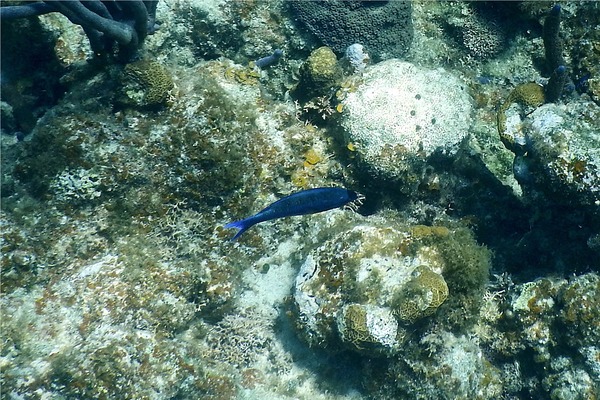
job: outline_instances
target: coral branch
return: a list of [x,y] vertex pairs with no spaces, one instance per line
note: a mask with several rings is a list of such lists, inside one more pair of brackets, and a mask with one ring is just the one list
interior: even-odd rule
[[23,18],[41,15],[56,11],[56,8],[50,3],[39,3],[29,3],[21,5],[0,7],[0,20],[5,20]]
[[81,1],[72,1],[44,0],[44,1],[0,8],[0,19],[12,19],[36,16],[53,12],[59,12],[64,15],[73,23],[82,26],[89,39],[93,52],[98,55],[110,54],[116,41],[119,48],[119,55],[123,60],[128,61],[132,59],[136,51],[141,45],[145,37],[156,30],[155,16],[158,0],[152,0],[144,1],[140,0],[108,1],[93,0]]
[[560,19],[561,9],[560,5],[555,5],[551,10],[544,22],[543,40],[545,53],[546,61],[550,70],[553,71],[561,65],[566,65],[562,54],[562,42],[559,35],[560,27]]

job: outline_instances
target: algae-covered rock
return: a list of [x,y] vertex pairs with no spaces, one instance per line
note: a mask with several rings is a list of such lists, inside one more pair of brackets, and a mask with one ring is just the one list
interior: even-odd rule
[[[468,335],[458,335],[448,332],[426,334],[419,344],[426,349],[419,359],[408,362],[404,360],[393,360],[390,374],[398,391],[393,398],[419,398],[428,399],[439,398],[464,399],[497,399],[502,392],[504,383],[501,378],[499,369],[488,360],[475,339]],[[421,375],[420,371],[425,371],[426,379]],[[417,375],[416,379],[410,377]]]
[[533,350],[536,361],[541,362],[546,362],[550,360],[551,356],[551,348],[550,343],[553,337],[552,326],[556,317],[558,306],[556,300],[559,292],[567,281],[560,279],[549,279],[545,278],[535,281],[526,283],[521,286],[519,294],[512,303],[512,308],[519,326],[520,338],[521,343],[525,344]]
[[[600,384],[600,350],[598,346],[600,339],[600,314],[597,309],[600,302],[600,279],[596,273],[590,273],[573,277],[569,280],[556,278],[544,278],[514,286],[515,295],[507,302],[507,309],[498,320],[497,335],[491,340],[490,347],[504,356],[511,354],[518,363],[534,362],[540,369],[547,371],[542,378],[536,378],[546,394],[551,392],[551,398],[561,399],[582,398],[593,398]],[[505,383],[510,378],[505,375]]]
[[299,83],[294,90],[294,95],[303,100],[307,100],[313,97],[326,95],[329,91],[342,77],[342,70],[335,54],[329,47],[323,46],[311,52],[311,53],[300,69]]
[[389,181],[400,183],[400,190],[409,192],[418,184],[427,158],[437,151],[450,155],[454,154],[459,144],[467,135],[472,108],[471,99],[464,85],[459,79],[442,69],[430,70],[418,67],[410,63],[393,59],[366,68],[363,78],[364,82],[353,91],[349,92],[342,102],[344,109],[341,122],[344,132],[344,139],[353,146],[364,170],[371,176]]
[[[389,226],[389,221],[375,218],[371,224],[360,225],[333,237],[311,252],[306,258],[296,279],[294,293],[296,327],[301,337],[310,344],[332,349],[347,348],[370,356],[377,355],[388,356],[399,352],[406,341],[428,323],[429,316],[441,323],[455,326],[458,319],[468,320],[467,313],[476,314],[475,299],[480,295],[487,279],[488,255],[486,250],[476,245],[471,236],[461,229],[451,230],[443,227],[405,226]],[[449,304],[443,313],[437,313],[448,300]],[[468,281],[463,279],[463,274],[469,274]]]
[[[562,306],[560,317],[562,323],[569,327],[568,336],[569,344],[573,346],[587,346],[598,345],[600,341],[600,278],[597,274],[590,273],[578,277],[572,280],[565,288],[560,299]],[[600,358],[596,360],[596,367],[600,372]],[[600,355],[600,348],[597,348],[598,355]]]
[[173,87],[173,83],[171,75],[169,71],[159,63],[152,61],[143,60],[126,65],[121,78],[121,94],[118,99],[119,102],[127,106],[147,108],[159,106],[165,104],[169,96],[169,92]]
[[573,102],[562,106],[554,104],[547,104],[534,111],[524,122],[524,129],[528,152],[533,168],[533,180],[537,189],[550,195],[556,201],[567,204],[600,205],[600,136],[597,123],[600,119],[600,108],[591,102]]

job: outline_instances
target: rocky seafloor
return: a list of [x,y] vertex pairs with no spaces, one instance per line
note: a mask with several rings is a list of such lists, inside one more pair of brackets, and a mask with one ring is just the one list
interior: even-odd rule
[[[561,2],[554,43],[543,26],[557,16],[554,2],[325,2],[160,0],[157,15],[160,28],[146,39],[138,59],[126,64],[95,62],[82,29],[59,14],[2,22],[2,147],[0,395],[1,399],[593,399],[600,398],[600,8],[599,2]],[[269,221],[251,228],[235,242],[225,224],[253,214],[288,194],[315,187],[345,187],[366,196],[361,206]],[[548,46],[556,46],[563,55],[568,79],[561,83],[559,99],[548,100],[556,70],[548,61]],[[260,68],[254,62],[278,49],[284,54],[276,63]]]

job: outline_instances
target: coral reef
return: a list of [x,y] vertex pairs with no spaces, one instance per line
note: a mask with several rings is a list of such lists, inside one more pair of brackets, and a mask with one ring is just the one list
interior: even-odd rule
[[571,62],[575,84],[575,88],[582,93],[588,93],[596,103],[600,106],[600,33],[595,27],[595,23],[600,17],[600,9],[597,7],[587,7],[581,9],[576,16],[583,14],[586,18],[584,24],[577,24],[572,27],[572,34],[568,37],[575,41],[569,44]]
[[[566,285],[559,299],[561,306],[561,312],[560,319],[563,324],[572,327],[566,333],[567,338],[569,345],[581,349],[587,353],[586,361],[593,371],[598,371],[600,364],[600,360],[589,357],[590,355],[597,354],[600,350],[597,345],[600,341],[600,327],[599,323],[600,319],[599,310],[597,306],[600,301],[600,277],[595,274],[587,274],[573,280]],[[587,347],[594,344],[593,348]]]
[[362,82],[355,91],[349,92],[342,101],[344,108],[341,121],[345,143],[352,143],[356,148],[356,153],[368,175],[398,183],[398,189],[407,192],[417,186],[424,169],[426,159],[436,151],[451,155],[466,136],[472,110],[471,99],[460,80],[443,70],[428,70],[400,60],[389,60],[366,68]]
[[338,54],[343,54],[347,47],[355,43],[359,43],[365,46],[366,50],[374,59],[379,60],[402,56],[409,50],[413,35],[413,30],[411,16],[411,2],[405,1],[377,2],[342,1],[333,0],[324,2],[290,1],[290,6],[294,14],[321,42],[330,47]]
[[498,369],[492,365],[481,351],[477,342],[467,336],[457,335],[447,332],[426,335],[419,344],[426,351],[428,356],[420,355],[421,363],[413,360],[394,362],[389,371],[395,379],[394,388],[390,391],[398,398],[428,398],[437,397],[442,393],[449,398],[481,398],[486,399],[496,398],[502,393],[503,383]]
[[[200,377],[203,369],[198,361],[199,352],[194,343],[175,343],[170,337],[194,317],[194,305],[185,299],[194,281],[183,271],[168,271],[165,265],[146,259],[144,265],[134,265],[120,257],[108,255],[92,264],[82,266],[43,288],[34,290],[28,294],[19,289],[2,298],[2,309],[7,311],[3,324],[3,360],[13,366],[3,371],[3,393],[16,396],[20,393],[32,393],[61,395],[67,397],[102,397],[108,393],[124,397],[148,396],[154,392],[172,395],[194,384],[189,375],[191,370]],[[135,241],[140,251],[152,252],[139,241]],[[29,357],[46,361],[28,362]],[[18,327],[25,324],[29,327],[25,332]],[[161,358],[164,362],[156,364],[153,358]],[[153,379],[160,374],[162,379]]]
[[[524,235],[517,249],[521,249],[523,257],[534,248],[564,262],[570,260],[566,265],[596,265],[592,238],[597,234],[600,215],[598,211],[600,179],[598,143],[596,121],[600,116],[600,109],[587,97],[573,99],[564,105],[546,104],[526,114],[520,114],[514,105],[507,110],[506,130],[500,134],[502,141],[514,154],[513,172],[522,189],[521,200],[531,208],[530,214],[535,215],[535,227]],[[560,232],[571,231],[576,225],[578,234],[570,236],[568,246],[563,246],[564,239]]]
[[328,240],[307,256],[296,279],[294,293],[296,325],[302,338],[312,345],[316,345],[335,351],[342,345],[364,354],[390,356],[402,350],[403,344],[427,325],[427,317],[434,315],[433,319],[456,329],[465,329],[477,313],[478,297],[486,283],[489,264],[487,252],[473,243],[471,237],[462,230],[451,231],[443,227],[414,226],[410,228],[390,226],[383,221],[375,219],[368,224],[359,225]]
[[538,189],[546,192],[556,201],[568,204],[595,205],[600,204],[600,143],[597,133],[596,121],[600,116],[600,111],[590,107],[584,102],[570,102],[565,108],[548,104],[537,109],[529,116],[524,127],[525,135],[530,158],[535,165],[538,172],[535,176]]
[[[542,393],[550,393],[552,398],[561,399],[594,397],[600,386],[598,375],[597,323],[596,306],[600,300],[597,274],[592,273],[574,277],[569,281],[562,279],[543,278],[515,286],[511,291],[515,295],[506,297],[506,293],[499,292],[498,296],[489,296],[489,301],[499,303],[505,312],[494,312],[489,314],[489,322],[493,326],[500,324],[504,328],[497,331],[493,328],[482,335],[483,344],[500,357],[505,358],[509,356],[516,369],[503,367],[500,375],[505,384],[504,392],[537,394]],[[519,385],[508,384],[509,380],[521,380]],[[525,365],[536,365],[535,369],[525,370]]]
[[471,7],[467,7],[460,15],[449,18],[447,22],[452,31],[458,36],[458,41],[470,56],[478,60],[486,60],[494,57],[506,49],[506,34],[503,27],[498,23],[485,17],[479,12]]
[[542,92],[539,86],[533,82],[519,85],[513,89],[509,95],[499,108],[497,115],[497,123],[499,132],[504,144],[512,151],[515,151],[515,145],[519,140],[509,134],[505,135],[507,118],[505,114],[511,104],[515,102],[534,109],[546,102],[554,102],[558,101],[569,79],[565,61],[563,57],[563,50],[562,41],[559,35],[560,27],[560,17],[561,5],[555,5],[551,10],[545,19],[544,24],[543,41],[544,45],[546,66],[550,72],[550,77]]
[[[557,36],[567,65],[545,66],[542,25],[553,5],[549,2],[450,2],[328,1],[312,2],[203,0],[156,2],[161,28],[144,40],[143,61],[126,66],[98,63],[82,30],[59,13],[2,22],[1,185],[0,374],[1,398],[264,399],[357,400],[368,399],[512,399],[521,398],[590,399],[600,394],[600,280],[598,276],[600,245],[598,137],[598,2],[563,2]],[[367,195],[361,208],[280,219],[256,227],[232,244],[223,225],[301,189],[342,186]],[[338,33],[359,26],[361,35],[386,48],[370,61],[402,54],[412,63],[390,60],[365,66],[365,54],[373,51],[363,39],[340,59],[345,48],[320,49],[294,25],[292,11],[321,8],[338,14],[371,13],[384,22],[395,13],[381,13],[397,7],[410,22],[403,26],[363,25],[363,18],[329,31]],[[575,90],[562,94],[558,103],[543,105],[551,85],[526,84],[557,70],[574,80]],[[280,48],[286,57],[262,70],[252,62]],[[302,103],[290,96],[301,77],[314,94]],[[505,116],[504,143],[498,139],[497,122]],[[387,44],[384,32],[398,32],[399,42]],[[90,7],[123,2],[77,2]],[[339,44],[352,35],[329,38]]]

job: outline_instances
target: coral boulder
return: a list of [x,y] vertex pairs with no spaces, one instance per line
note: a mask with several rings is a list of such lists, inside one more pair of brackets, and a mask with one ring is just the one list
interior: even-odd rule
[[422,173],[426,160],[435,152],[453,154],[467,134],[472,108],[471,99],[464,84],[457,78],[442,69],[430,70],[418,67],[410,63],[392,59],[367,68],[362,83],[354,91],[350,91],[343,100],[344,110],[341,123],[345,140],[354,146],[362,166],[368,175],[390,181],[399,181],[406,192],[412,190]]

